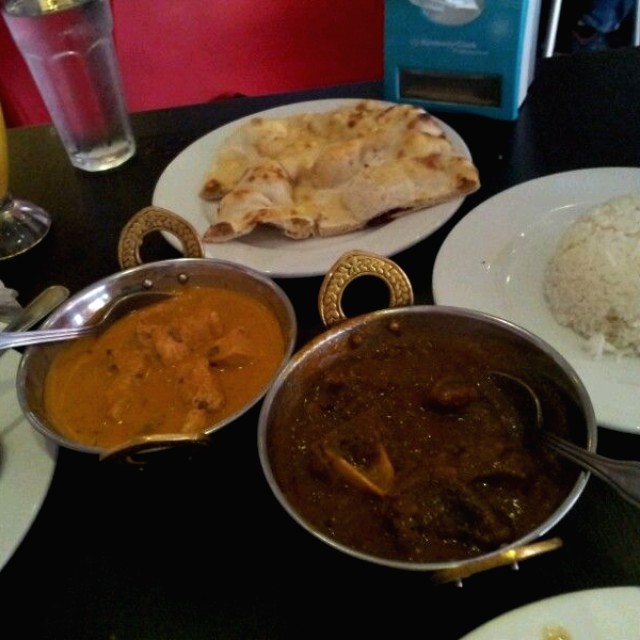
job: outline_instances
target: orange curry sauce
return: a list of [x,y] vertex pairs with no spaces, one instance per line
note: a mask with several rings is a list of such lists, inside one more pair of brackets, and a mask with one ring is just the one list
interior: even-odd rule
[[285,341],[277,317],[265,304],[246,294],[222,288],[202,287],[187,290],[173,298],[134,312],[117,322],[100,336],[76,340],[58,354],[46,379],[45,394],[46,411],[55,429],[68,438],[92,446],[111,448],[146,435],[202,432],[236,412],[265,389],[284,357]]

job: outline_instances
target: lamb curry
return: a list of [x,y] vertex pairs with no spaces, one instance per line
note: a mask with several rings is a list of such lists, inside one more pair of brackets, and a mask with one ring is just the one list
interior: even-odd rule
[[[268,423],[266,448],[274,479],[288,502],[313,529],[347,547],[372,556],[394,560],[424,563],[467,559],[512,543],[543,523],[561,504],[577,480],[578,470],[527,438],[521,407],[490,374],[493,367],[507,370],[524,357],[515,346],[496,340],[477,341],[471,332],[453,335],[445,329],[439,333],[394,323],[372,335],[355,331],[338,347],[332,345],[283,390]],[[566,399],[550,385],[546,388],[538,386],[552,428],[564,433],[568,430]]]
[[145,435],[199,433],[233,414],[264,390],[282,361],[285,353],[285,339],[277,318],[269,307],[248,294],[220,287],[193,287],[167,300],[133,312],[118,321],[101,335],[77,340],[68,344],[54,359],[45,383],[45,406],[48,417],[56,430],[75,441],[102,448],[111,448]]

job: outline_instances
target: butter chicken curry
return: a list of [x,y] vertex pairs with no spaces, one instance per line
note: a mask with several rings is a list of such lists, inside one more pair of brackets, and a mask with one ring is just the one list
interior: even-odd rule
[[111,448],[145,435],[199,433],[233,414],[263,391],[282,362],[285,350],[285,340],[277,318],[267,306],[252,296],[225,288],[194,287],[160,303],[133,312],[117,322],[101,335],[77,340],[69,344],[56,356],[45,382],[45,405],[47,414],[55,429],[65,436],[82,443],[103,448]]

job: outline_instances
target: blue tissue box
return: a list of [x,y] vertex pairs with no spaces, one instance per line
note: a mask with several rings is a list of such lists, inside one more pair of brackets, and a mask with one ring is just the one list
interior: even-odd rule
[[384,44],[384,93],[388,100],[411,103],[433,110],[468,112],[506,120],[515,120],[533,78],[537,51],[538,24],[540,17],[540,0],[386,0]]

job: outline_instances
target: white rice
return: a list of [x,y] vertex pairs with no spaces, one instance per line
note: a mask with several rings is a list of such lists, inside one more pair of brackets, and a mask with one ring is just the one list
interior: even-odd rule
[[562,325],[572,329],[585,339],[585,347],[592,356],[601,357],[608,353],[619,357],[640,355],[640,194],[631,194],[610,200],[579,217],[561,237],[545,273],[545,295],[554,318]]

